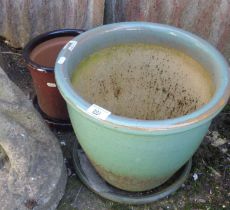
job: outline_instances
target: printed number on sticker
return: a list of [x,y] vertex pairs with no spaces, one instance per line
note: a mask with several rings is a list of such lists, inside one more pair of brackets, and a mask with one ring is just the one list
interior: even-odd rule
[[101,107],[95,104],[94,104],[90,106],[87,111],[89,114],[97,118],[105,120],[111,113],[111,112],[105,109],[104,109]]
[[60,57],[58,61],[58,64],[63,64],[65,62],[66,58],[64,57]]
[[70,41],[69,44],[70,42],[70,46],[68,48],[71,52],[75,47],[77,43],[77,41]]

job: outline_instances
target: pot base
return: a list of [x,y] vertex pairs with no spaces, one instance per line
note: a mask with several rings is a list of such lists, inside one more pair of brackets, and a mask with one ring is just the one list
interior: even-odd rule
[[112,186],[106,182],[100,177],[91,164],[88,159],[84,152],[81,148],[79,144],[75,141],[73,149],[73,155],[74,165],[76,172],[83,183],[91,190],[102,197],[110,200],[116,202],[128,204],[144,204],[153,202],[163,198],[169,195],[177,190],[184,182],[188,176],[191,169],[192,161],[191,159],[166,182],[160,186],[151,190],[142,192],[130,192],[118,189]]
[[66,129],[72,129],[72,126],[70,120],[63,120],[55,119],[50,117],[42,111],[38,103],[37,96],[34,96],[32,102],[33,100],[33,104],[36,110],[40,113],[44,120],[49,126],[53,128],[53,127],[57,128]]

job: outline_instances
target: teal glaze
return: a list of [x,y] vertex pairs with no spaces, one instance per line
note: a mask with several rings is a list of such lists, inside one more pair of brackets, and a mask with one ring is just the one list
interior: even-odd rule
[[[184,164],[188,161],[197,149],[207,131],[212,119],[218,114],[227,102],[230,93],[229,80],[229,72],[227,63],[223,57],[217,50],[204,40],[190,33],[174,27],[158,24],[139,22],[131,22],[127,23],[119,23],[101,26],[84,33],[73,39],[77,43],[72,51],[68,49],[68,44],[60,53],[57,61],[62,57],[66,57],[63,65],[56,62],[55,71],[56,81],[60,91],[68,105],[68,109],[73,127],[80,143],[83,149],[103,178],[115,186],[131,191],[140,191],[153,188],[161,184],[171,176]],[[213,81],[216,86],[215,94],[209,103],[192,113],[184,116],[172,119],[156,121],[148,121],[132,119],[118,116],[111,114],[104,120],[98,119],[88,114],[87,110],[91,105],[77,94],[73,89],[70,80],[72,74],[78,64],[87,56],[98,50],[116,44],[127,43],[138,42],[159,44],[178,49],[188,54],[199,62],[210,71],[213,77]],[[101,167],[109,173],[103,174],[97,166]],[[127,179],[121,179],[127,177],[131,179]]]

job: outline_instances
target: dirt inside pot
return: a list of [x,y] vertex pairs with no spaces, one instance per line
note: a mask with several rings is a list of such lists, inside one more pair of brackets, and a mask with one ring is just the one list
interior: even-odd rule
[[9,158],[6,153],[4,149],[3,149],[1,145],[0,146],[0,170],[6,170],[8,171],[10,167],[10,163]]
[[30,55],[30,59],[34,62],[42,66],[49,67],[54,67],[56,59],[60,51],[67,42],[74,38],[74,36],[63,36],[65,37],[61,37],[53,38],[49,40],[43,42],[37,46],[33,49]]
[[98,105],[110,111],[114,114],[126,117],[147,120],[158,120],[174,118],[191,113],[205,104],[212,98],[215,90],[211,77],[207,70],[203,68],[200,64],[189,56],[177,50],[155,45],[139,44],[128,44],[124,45],[119,45],[103,49],[91,55],[80,63],[73,74],[72,81],[75,90],[87,101]]

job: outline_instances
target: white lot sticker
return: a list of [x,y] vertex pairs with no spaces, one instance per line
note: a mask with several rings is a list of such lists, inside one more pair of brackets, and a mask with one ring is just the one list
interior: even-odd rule
[[70,46],[67,48],[71,51],[72,51],[76,45],[77,43],[77,41],[72,41],[74,40],[70,41],[69,42]]
[[67,42],[63,48],[64,49],[66,49],[69,44],[69,42]]
[[47,83],[47,86],[52,87],[56,87],[56,84],[54,83]]
[[111,112],[95,104],[94,104],[90,106],[87,110],[88,113],[93,116],[100,119],[105,120],[111,113]]
[[58,61],[58,64],[63,64],[65,62],[66,58],[64,57],[60,57]]

